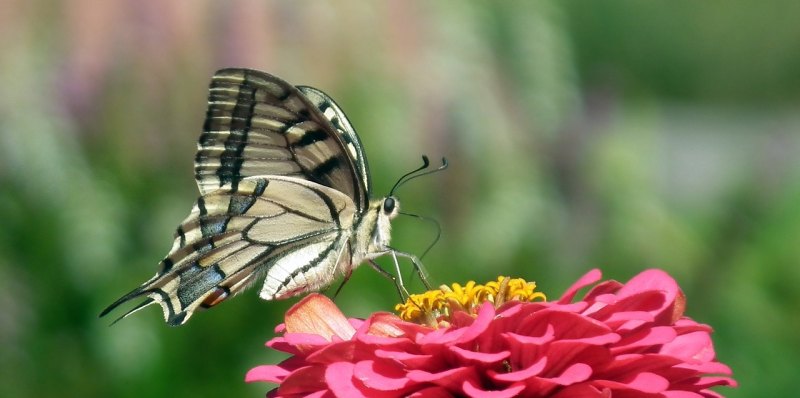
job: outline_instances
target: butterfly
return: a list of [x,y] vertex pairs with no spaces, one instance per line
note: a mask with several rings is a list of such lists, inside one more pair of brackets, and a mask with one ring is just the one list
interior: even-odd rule
[[233,68],[218,71],[211,80],[207,113],[194,164],[195,179],[201,194],[188,217],[178,226],[172,247],[155,276],[113,303],[100,313],[101,318],[123,303],[142,297],[147,298],[116,320],[120,320],[154,303],[160,304],[167,324],[174,326],[185,324],[196,310],[215,306],[260,280],[264,281],[258,296],[266,300],[282,299],[325,288],[343,274],[345,282],[353,269],[365,262],[394,281],[401,296],[405,290],[400,279],[380,268],[374,259],[389,254],[397,266],[398,256],[409,259],[423,282],[428,286],[418,257],[389,247],[392,219],[399,214],[399,203],[392,193],[405,180],[447,168],[446,158],[438,169],[417,173],[429,167],[428,158],[423,156],[423,166],[401,177],[386,197],[371,200],[371,179],[362,143],[341,108],[324,93],[312,87],[292,85],[272,75],[254,70]]

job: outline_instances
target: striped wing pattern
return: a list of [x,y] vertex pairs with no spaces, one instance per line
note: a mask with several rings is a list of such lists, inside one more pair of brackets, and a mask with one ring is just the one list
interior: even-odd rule
[[355,214],[355,205],[347,195],[316,183],[289,177],[271,176],[246,178],[235,184],[230,183],[199,198],[191,213],[176,231],[173,247],[161,264],[161,271],[148,282],[118,300],[100,315],[107,313],[120,304],[137,297],[148,296],[147,300],[127,313],[124,317],[154,302],[161,305],[167,322],[173,326],[185,323],[196,309],[210,307],[239,292],[258,279],[266,279],[260,296],[268,300],[286,297],[327,286],[336,277],[340,259],[349,260],[349,247],[347,243]]
[[339,107],[324,93],[309,87],[296,87],[278,78],[260,71],[244,69],[225,69],[216,73],[210,85],[209,106],[195,161],[195,177],[201,194],[206,194],[226,184],[236,185],[243,177],[265,175],[282,175],[306,179],[335,189],[351,197],[359,209],[365,209],[369,200],[370,181],[362,145],[356,133]]
[[327,95],[313,88],[293,85],[266,73],[247,69],[222,69],[215,74],[210,84],[207,114],[195,159],[195,177],[201,195],[190,214],[177,229],[173,246],[154,277],[115,302],[102,312],[101,317],[125,302],[142,296],[147,299],[123,315],[121,319],[153,303],[159,303],[170,326],[184,324],[196,309],[213,306],[261,279],[265,281],[259,296],[268,300],[287,297],[322,288],[330,284],[340,271],[350,269],[353,249],[349,240],[368,207],[371,184],[363,148],[357,134],[340,108]]

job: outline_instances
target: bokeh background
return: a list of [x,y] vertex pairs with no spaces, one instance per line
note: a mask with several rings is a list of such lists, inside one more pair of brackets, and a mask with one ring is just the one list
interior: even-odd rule
[[[688,315],[714,326],[718,358],[732,367],[742,387],[722,392],[731,397],[795,396],[800,358],[800,115],[800,3],[791,0],[761,2],[519,1],[515,2],[411,1],[364,2],[258,1],[58,1],[2,0],[0,8],[0,397],[144,397],[262,396],[269,386],[243,384],[245,371],[281,358],[263,347],[291,302],[264,303],[253,290],[195,317],[183,328],[167,328],[158,308],[150,308],[111,327],[96,315],[109,303],[150,277],[171,245],[174,228],[187,215],[196,195],[191,162],[204,117],[208,80],[218,67],[252,67],[326,91],[345,109],[365,143],[378,195],[385,194],[399,175],[418,165],[421,153],[450,159],[450,170],[406,185],[399,193],[405,209],[440,220],[443,238],[424,259],[434,284],[492,279],[501,274],[535,279],[553,297],[590,268],[600,267],[607,277],[625,280],[647,267],[661,267],[676,277],[688,296]],[[350,317],[392,308],[397,298],[392,284],[366,267],[357,271],[336,301]],[[435,236],[435,227],[410,218],[395,221],[395,246],[420,254]]]

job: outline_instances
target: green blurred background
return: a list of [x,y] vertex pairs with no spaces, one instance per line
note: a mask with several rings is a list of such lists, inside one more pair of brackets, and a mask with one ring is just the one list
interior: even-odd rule
[[[444,237],[424,260],[434,283],[485,281],[502,273],[536,280],[553,297],[590,268],[600,267],[607,277],[625,280],[646,267],[661,267],[676,277],[688,296],[688,315],[714,326],[718,358],[732,367],[742,387],[721,392],[731,397],[794,396],[800,359],[800,159],[800,23],[800,3],[793,1],[748,2],[538,1],[520,2],[406,1],[373,2],[249,1],[54,1],[2,0],[0,12],[0,397],[262,396],[268,385],[242,383],[248,368],[280,359],[262,346],[293,300],[268,304],[252,290],[176,328],[166,327],[159,309],[152,307],[111,327],[96,315],[110,302],[152,276],[171,245],[174,228],[187,215],[197,194],[192,174],[192,159],[204,116],[208,82],[215,69],[232,66],[257,68],[326,91],[345,109],[365,143],[378,195],[385,194],[399,175],[419,164],[420,154],[449,157],[449,171],[405,185],[399,194],[406,210],[440,219]],[[366,267],[358,270],[336,301],[347,315],[363,317],[373,311],[391,309],[397,299],[391,284]],[[394,222],[395,247],[421,253],[436,233],[428,224],[402,217]]]

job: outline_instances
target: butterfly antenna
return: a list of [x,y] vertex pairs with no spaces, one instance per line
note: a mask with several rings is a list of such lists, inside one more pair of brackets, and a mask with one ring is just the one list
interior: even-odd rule
[[436,219],[412,213],[401,212],[399,214],[416,218],[434,225],[436,229],[436,235],[432,242],[427,247],[419,258],[420,260],[424,258],[427,253],[437,244],[440,239],[442,232],[441,225]]
[[423,155],[422,158],[423,162],[422,166],[416,169],[401,176],[395,184],[390,191],[389,196],[392,196],[397,189],[404,184],[409,181],[418,177],[441,171],[447,168],[448,164],[446,158],[442,157],[442,165],[437,168],[432,170],[428,170],[420,173],[420,171],[424,170],[428,168],[430,164],[430,162],[427,156]]

